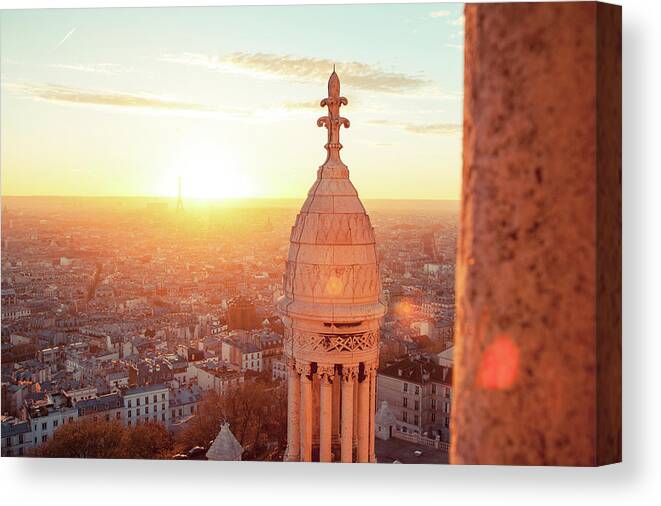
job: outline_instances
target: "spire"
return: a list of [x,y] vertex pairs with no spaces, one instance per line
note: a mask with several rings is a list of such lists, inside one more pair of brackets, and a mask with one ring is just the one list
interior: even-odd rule
[[340,116],[339,111],[340,105],[348,105],[348,100],[344,97],[340,97],[340,81],[338,76],[335,71],[335,65],[333,65],[333,70],[328,82],[328,97],[324,99],[320,102],[320,107],[328,107],[328,115],[321,117],[317,120],[317,126],[326,126],[328,133],[328,140],[325,148],[327,151],[327,158],[323,166],[344,165],[340,159],[339,152],[343,145],[339,142],[339,131],[342,124],[347,129],[350,125],[349,120]]

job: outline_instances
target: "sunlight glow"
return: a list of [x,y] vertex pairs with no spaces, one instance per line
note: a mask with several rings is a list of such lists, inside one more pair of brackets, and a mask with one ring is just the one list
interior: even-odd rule
[[184,197],[204,199],[233,198],[249,197],[255,195],[255,189],[252,182],[241,169],[241,165],[234,154],[223,146],[219,145],[204,145],[196,144],[187,147],[182,153],[181,158],[172,171],[172,173],[182,176],[182,193]]

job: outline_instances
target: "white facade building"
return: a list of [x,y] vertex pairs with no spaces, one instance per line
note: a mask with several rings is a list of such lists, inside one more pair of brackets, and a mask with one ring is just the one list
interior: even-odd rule
[[168,387],[164,385],[146,385],[148,386],[135,387],[127,389],[122,392],[124,409],[124,423],[128,426],[134,426],[140,423],[151,421],[161,423],[167,426],[170,424],[170,411],[169,407],[170,397],[170,393]]

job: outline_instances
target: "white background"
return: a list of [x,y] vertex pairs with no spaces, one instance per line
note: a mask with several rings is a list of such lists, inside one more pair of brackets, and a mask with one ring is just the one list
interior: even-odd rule
[[[305,505],[314,503],[338,505],[338,501],[408,505],[423,501],[427,504],[542,505],[588,504],[615,505],[661,504],[661,452],[659,424],[661,402],[659,364],[661,334],[659,330],[661,243],[661,162],[658,151],[661,144],[660,109],[661,13],[660,2],[624,0],[623,58],[624,122],[623,240],[624,322],[623,342],[624,392],[624,464],[592,469],[454,466],[344,465],[186,462],[0,459],[0,500],[4,504],[96,504],[130,505],[264,503]],[[205,3],[184,0],[126,1],[66,1],[0,0],[1,8],[70,6],[75,7],[149,5],[193,5]],[[288,2],[239,0],[220,2],[224,4],[275,4]],[[319,20],[319,36],[329,36],[323,21]],[[287,3],[325,3],[293,1]]]

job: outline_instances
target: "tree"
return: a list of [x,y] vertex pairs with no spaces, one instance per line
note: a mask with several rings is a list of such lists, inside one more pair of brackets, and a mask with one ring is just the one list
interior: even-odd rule
[[171,435],[162,424],[151,421],[139,424],[132,428],[126,430],[124,435],[122,447],[123,458],[144,459],[154,459],[167,458],[172,454],[173,448],[173,439]]
[[246,382],[222,395],[210,390],[200,404],[197,414],[177,438],[178,448],[183,451],[194,446],[208,447],[210,442],[217,436],[221,421],[228,422],[233,433],[241,445],[253,455],[258,455],[268,441],[276,441],[281,445],[286,439],[286,420],[287,404],[286,391],[283,385],[256,381]]
[[35,449],[32,455],[40,457],[71,458],[122,458],[122,445],[125,428],[118,422],[95,421],[91,419],[84,419],[63,425],[54,433],[53,438]]
[[32,455],[39,457],[66,458],[103,458],[146,459],[167,458],[172,454],[173,446],[173,439],[163,425],[153,422],[148,422],[132,427],[124,427],[120,422],[88,419],[82,419],[64,425],[55,432],[52,439],[33,450]]

